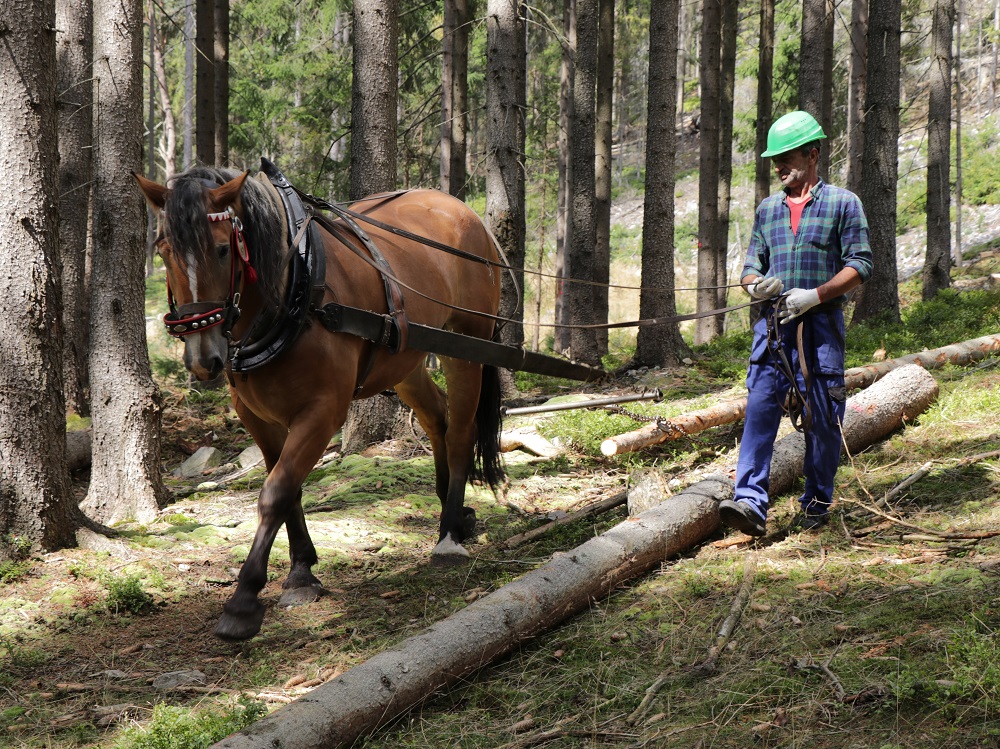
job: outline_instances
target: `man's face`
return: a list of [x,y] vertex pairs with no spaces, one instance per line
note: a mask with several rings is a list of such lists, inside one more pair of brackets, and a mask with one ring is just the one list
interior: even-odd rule
[[772,160],[775,171],[783,187],[787,189],[793,189],[802,185],[807,179],[811,166],[818,157],[817,149],[812,149],[808,155],[803,155],[800,149],[773,156]]

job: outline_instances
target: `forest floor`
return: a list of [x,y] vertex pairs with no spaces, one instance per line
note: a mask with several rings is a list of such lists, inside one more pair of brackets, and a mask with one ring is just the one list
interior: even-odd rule
[[[766,537],[751,546],[723,532],[610,595],[584,612],[405,714],[357,745],[368,747],[747,747],[996,747],[1000,743],[1000,537],[1000,463],[996,457],[961,461],[1000,449],[1000,361],[994,357],[974,367],[937,370],[941,396],[923,417],[841,465],[833,523],[818,532],[791,532],[795,490],[775,498]],[[341,456],[336,446],[308,478],[303,496],[327,594],[311,605],[285,609],[276,604],[289,563],[283,530],[275,544],[263,599],[269,606],[261,634],[242,644],[222,642],[211,633],[256,529],[255,502],[264,478],[261,467],[232,481],[232,464],[187,482],[170,474],[198,446],[211,443],[231,460],[251,443],[223,393],[190,390],[166,376],[163,469],[175,500],[149,525],[124,523],[103,552],[74,549],[32,556],[0,569],[0,746],[60,749],[71,747],[203,747],[259,712],[277,708],[625,519],[624,507],[569,525],[510,551],[502,543],[517,534],[624,489],[634,469],[656,467],[673,487],[686,486],[731,459],[740,425],[725,426],[631,455],[598,458],[594,440],[639,426],[628,415],[577,411],[512,419],[533,425],[560,449],[551,459],[516,451],[506,454],[509,482],[499,494],[470,486],[466,503],[476,508],[480,523],[467,566],[438,569],[427,562],[436,538],[438,507],[426,442],[415,432],[357,455]],[[737,377],[715,375],[704,354],[692,366],[674,370],[633,372],[587,392],[613,395],[659,386],[665,401],[634,408],[648,415],[671,416],[743,392]],[[714,673],[698,670],[742,585],[748,556],[755,557],[750,602]],[[927,463],[930,473],[883,508],[891,520],[870,509],[874,501]],[[995,246],[964,277],[984,278],[1000,270]],[[523,399],[557,396],[568,388],[551,383],[523,387]],[[660,688],[643,715],[628,720],[655,682]],[[996,320],[1000,301],[988,296]]]

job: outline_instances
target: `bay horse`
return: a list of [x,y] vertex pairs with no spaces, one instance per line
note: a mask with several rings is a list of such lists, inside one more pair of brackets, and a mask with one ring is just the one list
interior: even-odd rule
[[[469,557],[462,543],[475,528],[475,510],[464,506],[465,484],[477,475],[495,487],[504,477],[499,455],[500,386],[497,368],[441,356],[446,392],[433,382],[423,364],[426,353],[401,347],[395,353],[360,336],[327,330],[318,318],[319,303],[331,301],[482,339],[492,338],[501,285],[498,245],[477,214],[456,198],[434,190],[415,190],[376,196],[354,204],[354,210],[379,223],[364,228],[396,279],[411,290],[404,309],[393,309],[385,289],[390,283],[366,256],[355,233],[341,220],[306,220],[317,246],[312,268],[324,268],[312,299],[288,301],[293,266],[299,265],[286,196],[268,174],[196,166],[162,185],[135,175],[143,195],[160,216],[155,246],[165,265],[171,311],[164,319],[169,332],[184,341],[184,366],[201,381],[227,372],[234,409],[263,453],[267,476],[258,499],[258,527],[232,596],[225,604],[214,634],[224,639],[244,640],[259,632],[266,608],[257,596],[264,586],[270,549],[282,523],[287,529],[291,565],[280,604],[310,602],[323,592],[311,569],[319,560],[306,526],[301,500],[303,482],[345,420],[350,402],[392,389],[412,408],[432,445],[437,494],[442,507],[438,540],[431,561],[450,563]],[[233,357],[255,341],[284,338],[283,350],[243,371],[234,371]],[[416,239],[416,234],[463,252],[451,255]],[[280,321],[300,329],[271,334]]]

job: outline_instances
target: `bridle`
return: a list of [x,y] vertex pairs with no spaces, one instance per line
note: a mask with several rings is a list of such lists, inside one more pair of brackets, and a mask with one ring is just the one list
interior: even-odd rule
[[230,339],[232,328],[240,317],[240,292],[242,277],[242,267],[246,266],[246,283],[256,282],[256,274],[250,262],[248,249],[242,223],[231,205],[226,211],[206,214],[210,223],[230,221],[232,226],[229,239],[230,247],[230,279],[228,297],[222,301],[193,302],[188,304],[177,306],[168,279],[167,292],[169,311],[162,319],[169,335],[180,339],[222,324],[224,336]]

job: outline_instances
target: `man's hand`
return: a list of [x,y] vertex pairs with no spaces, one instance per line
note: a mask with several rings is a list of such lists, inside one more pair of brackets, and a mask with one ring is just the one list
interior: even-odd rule
[[792,288],[779,305],[778,317],[781,323],[786,323],[802,315],[820,303],[820,297],[817,289],[810,289]]
[[779,278],[773,277],[768,278],[759,278],[746,286],[748,292],[754,299],[761,300],[765,300],[774,298],[780,295],[783,290],[783,283]]

